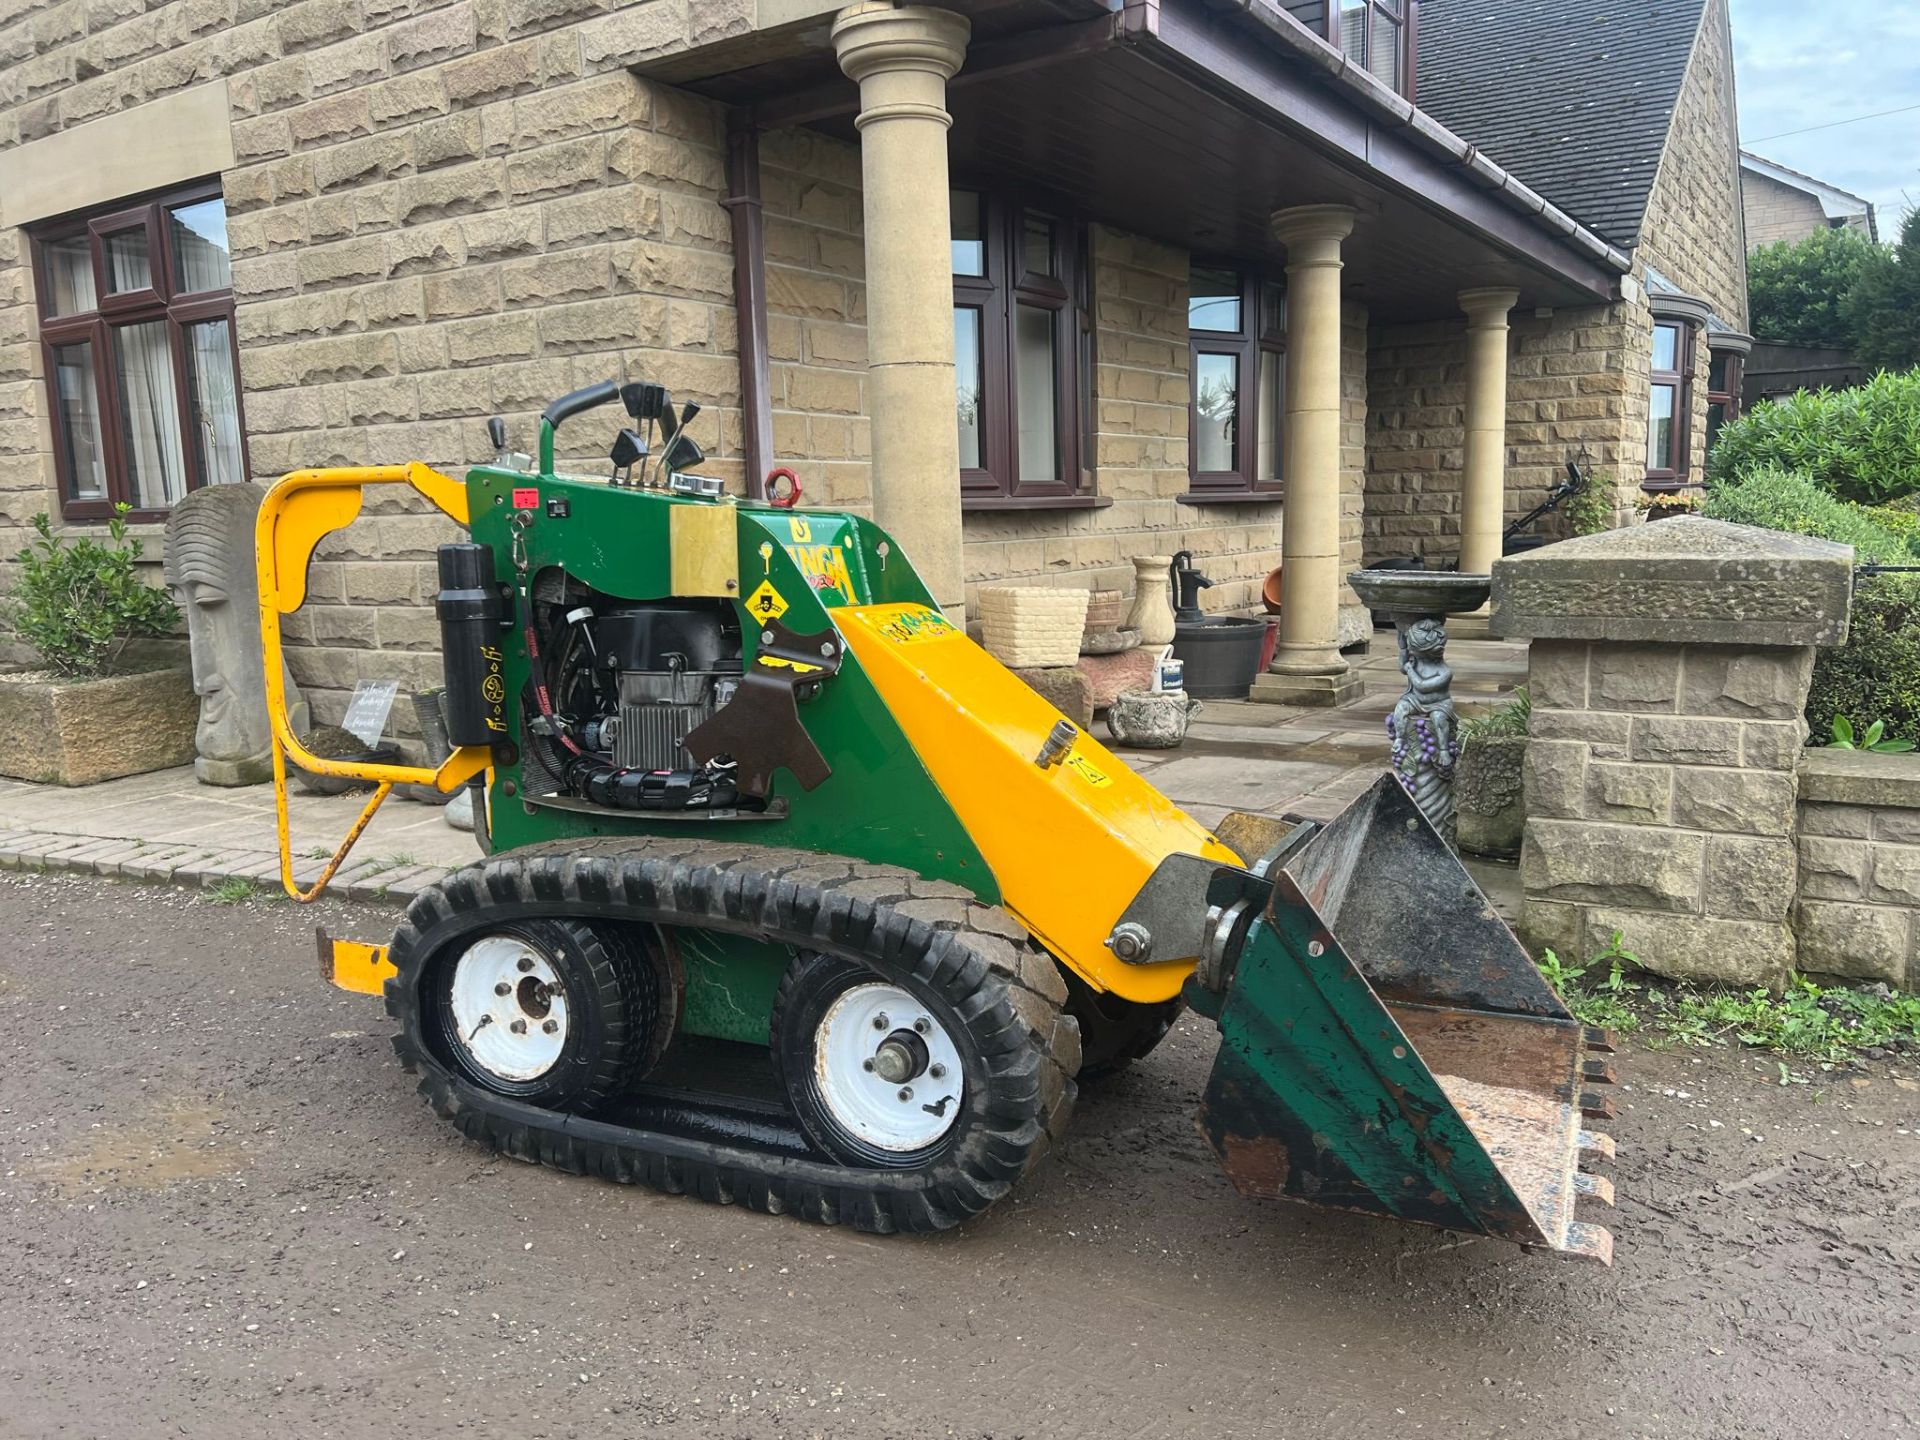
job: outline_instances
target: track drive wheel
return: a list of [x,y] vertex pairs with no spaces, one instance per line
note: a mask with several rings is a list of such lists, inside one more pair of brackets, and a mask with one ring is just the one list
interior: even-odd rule
[[631,933],[553,918],[527,918],[472,934],[437,958],[422,986],[419,1041],[468,1081],[492,1093],[555,1111],[586,1114],[620,1093],[660,1055],[674,1019],[666,1010],[677,987],[663,983],[664,954]]
[[1146,1058],[1162,1041],[1186,1006],[1180,997],[1157,1003],[1132,1003],[1112,994],[1097,992],[1077,975],[1062,968],[1068,991],[1066,1010],[1079,1024],[1082,1047],[1081,1081],[1099,1081],[1120,1073],[1135,1061]]

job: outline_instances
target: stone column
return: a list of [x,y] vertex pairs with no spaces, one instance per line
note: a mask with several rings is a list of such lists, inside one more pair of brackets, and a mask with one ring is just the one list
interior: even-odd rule
[[1295,705],[1338,705],[1356,697],[1364,687],[1339,653],[1341,454],[1341,244],[1353,229],[1357,211],[1343,205],[1314,205],[1276,212],[1271,221],[1275,237],[1288,248],[1288,339],[1283,430],[1283,470],[1286,484],[1282,544],[1282,595],[1279,636],[1270,672],[1256,680],[1251,699]]
[[1524,774],[1526,821],[1521,864],[1525,930],[1533,945],[1582,959],[1605,947],[1615,930],[1649,969],[1678,978],[1777,986],[1797,962],[1789,911],[1796,891],[1796,766],[1808,732],[1803,715],[1816,647],[1844,641],[1851,591],[1850,548],[1778,532],[1688,517],[1588,536],[1495,562],[1492,630],[1530,641],[1528,685],[1533,704]]
[[1501,554],[1504,519],[1509,313],[1519,299],[1518,290],[1503,288],[1463,290],[1457,299],[1468,317],[1464,463],[1461,485],[1461,543],[1459,568],[1462,573],[1488,574]]
[[924,7],[862,2],[840,10],[830,32],[840,66],[859,85],[867,298],[868,380],[874,519],[895,538],[950,619],[964,623],[964,584],[952,317],[946,82],[962,65],[970,22],[953,12]]

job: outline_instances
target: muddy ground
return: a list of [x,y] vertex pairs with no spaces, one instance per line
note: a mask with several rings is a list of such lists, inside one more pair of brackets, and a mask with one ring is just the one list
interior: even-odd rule
[[227,907],[181,892],[73,878],[0,876],[0,1410],[2,1437],[693,1436],[1180,1436],[1881,1437],[1920,1429],[1920,1079],[1886,1065],[1783,1088],[1771,1060],[1731,1051],[1623,1054],[1614,1268],[1568,1264],[1500,1244],[1235,1197],[1196,1138],[1189,1118],[1211,1055],[1211,1035],[1192,1019],[1145,1066],[1083,1099],[1071,1140],[1016,1198],[956,1234],[887,1241],[551,1173],[483,1154],[433,1119],[393,1061],[379,1003],[330,992],[315,978],[314,920],[380,939],[393,913],[259,901]]

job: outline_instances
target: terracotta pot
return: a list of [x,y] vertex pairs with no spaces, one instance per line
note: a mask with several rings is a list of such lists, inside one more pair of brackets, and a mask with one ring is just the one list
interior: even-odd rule
[[1265,578],[1262,585],[1262,599],[1265,610],[1270,614],[1278,614],[1281,610],[1281,567],[1276,566]]
[[1125,597],[1120,590],[1094,590],[1090,595],[1084,629],[1091,634],[1105,634],[1120,630],[1122,618],[1125,612]]

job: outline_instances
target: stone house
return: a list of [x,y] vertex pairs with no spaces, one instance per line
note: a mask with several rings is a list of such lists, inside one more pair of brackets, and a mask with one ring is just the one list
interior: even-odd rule
[[[1383,556],[1488,569],[1504,530],[1581,459],[1627,520],[1641,491],[1696,483],[1711,429],[1736,401],[1746,308],[1729,15],[1725,0],[958,0],[939,8],[790,0],[0,0],[0,538],[12,547],[36,511],[85,527],[123,500],[146,535],[185,488],[318,466],[420,459],[450,471],[492,455],[484,420],[502,415],[519,450],[554,395],[608,376],[657,379],[701,404],[711,470],[752,494],[775,465],[797,472],[810,504],[869,510],[898,535],[945,605],[994,580],[1129,586],[1132,556],[1190,549],[1213,580],[1211,609],[1254,609],[1265,575],[1284,561],[1282,634],[1265,698],[1331,703],[1356,688],[1340,651],[1369,633],[1344,573]],[[310,605],[289,624],[296,673],[327,720],[359,679],[433,680],[433,516],[374,506],[315,563]],[[563,437],[571,469],[601,465],[608,436],[579,421]]]
[[1876,210],[1871,201],[1745,150],[1740,153],[1740,178],[1747,243],[1750,250],[1782,242],[1799,242],[1824,229],[1851,229],[1878,241]]

